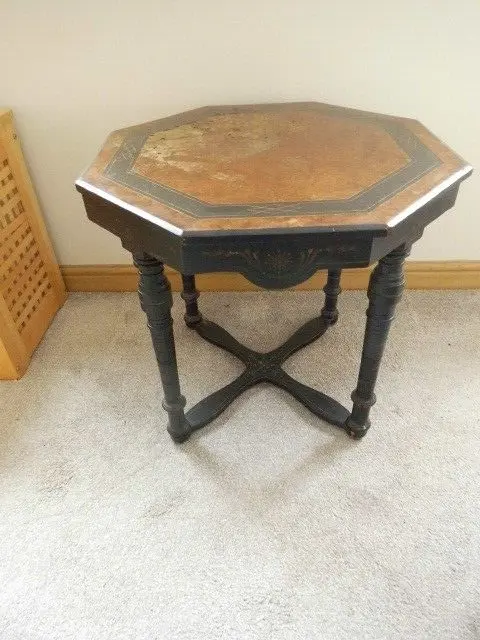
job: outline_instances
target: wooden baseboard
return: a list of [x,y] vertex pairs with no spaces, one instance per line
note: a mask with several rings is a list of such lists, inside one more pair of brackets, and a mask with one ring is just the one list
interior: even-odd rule
[[[453,262],[449,261],[408,261],[406,267],[407,287],[411,289],[480,289],[480,261]],[[132,265],[63,265],[61,269],[68,291],[110,292],[135,291],[137,286],[137,271]],[[197,286],[202,291],[251,291],[259,289],[239,274],[231,273],[210,273],[197,276]],[[345,269],[342,275],[342,288],[346,290],[365,289],[368,283],[369,269]],[[305,282],[294,288],[298,290],[315,290],[321,288],[325,281],[325,272],[319,272]],[[174,291],[180,291],[181,280],[178,272],[167,269]]]

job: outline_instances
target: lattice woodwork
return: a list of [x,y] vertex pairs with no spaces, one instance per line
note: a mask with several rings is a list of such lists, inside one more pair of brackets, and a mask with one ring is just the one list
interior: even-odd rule
[[0,112],[0,343],[0,378],[19,378],[25,370],[30,356],[40,340],[54,315],[65,299],[65,290],[41,216],[38,204],[26,170],[10,112]]

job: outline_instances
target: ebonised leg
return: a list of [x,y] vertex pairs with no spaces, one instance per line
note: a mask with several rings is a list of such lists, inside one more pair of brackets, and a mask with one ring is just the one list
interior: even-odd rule
[[186,312],[184,316],[185,322],[188,327],[192,328],[202,320],[202,316],[198,308],[197,300],[199,296],[199,293],[195,286],[195,275],[186,275],[182,274],[183,290],[181,294],[182,299],[185,301]]
[[139,292],[141,306],[146,315],[161,378],[164,394],[163,408],[168,412],[169,418],[168,430],[173,440],[180,443],[189,437],[191,430],[184,414],[185,398],[181,395],[176,357],[171,309],[173,303],[170,284],[164,273],[163,263],[145,253],[138,253],[133,255],[134,262],[140,273]]
[[338,318],[337,302],[338,296],[341,292],[340,284],[341,270],[329,270],[328,273],[327,282],[324,287],[323,290],[325,294],[325,301],[324,306],[321,312],[321,315],[329,325],[335,324]]
[[402,245],[380,260],[371,275],[368,290],[369,305],[367,312],[367,319],[359,375],[356,389],[352,394],[353,406],[352,411],[346,423],[346,429],[351,437],[360,438],[365,434],[370,425],[368,418],[370,409],[376,403],[374,388],[390,326],[394,316],[395,307],[402,295],[404,284],[403,263],[409,252],[410,246]]

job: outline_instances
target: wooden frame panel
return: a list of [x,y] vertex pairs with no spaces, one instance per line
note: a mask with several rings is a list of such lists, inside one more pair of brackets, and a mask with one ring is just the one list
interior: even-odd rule
[[21,377],[27,368],[31,354],[40,341],[56,312],[66,299],[66,289],[44,223],[37,198],[26,167],[18,136],[15,130],[12,113],[8,110],[0,110],[0,379],[15,379]]

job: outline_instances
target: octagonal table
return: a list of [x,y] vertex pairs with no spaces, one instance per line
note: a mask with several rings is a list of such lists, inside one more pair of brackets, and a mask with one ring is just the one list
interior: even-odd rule
[[[421,237],[424,227],[454,205],[460,183],[473,169],[417,121],[317,103],[204,107],[111,133],[95,161],[76,183],[90,219],[120,237],[122,243],[131,253],[140,273],[139,296],[148,321],[164,391],[163,405],[169,416],[168,432],[178,443],[219,415],[242,391],[260,382],[269,382],[288,391],[319,417],[345,430],[353,438],[363,437],[369,426],[369,410],[375,402],[374,388],[390,325],[404,285],[403,264],[412,243]],[[321,268],[328,270],[324,305],[319,316],[305,323],[285,344],[268,353],[258,353],[241,344],[220,326],[203,318],[198,308],[195,273],[234,270],[264,288],[285,288],[304,281]],[[291,354],[319,337],[338,320],[337,302],[342,267],[366,267],[377,262],[370,279],[366,328],[356,389],[352,393],[353,407],[351,412],[330,397],[292,378],[280,366]],[[182,272],[185,321],[199,336],[237,356],[246,365],[242,375],[186,411],[180,388],[171,315],[172,297],[164,262]]]

